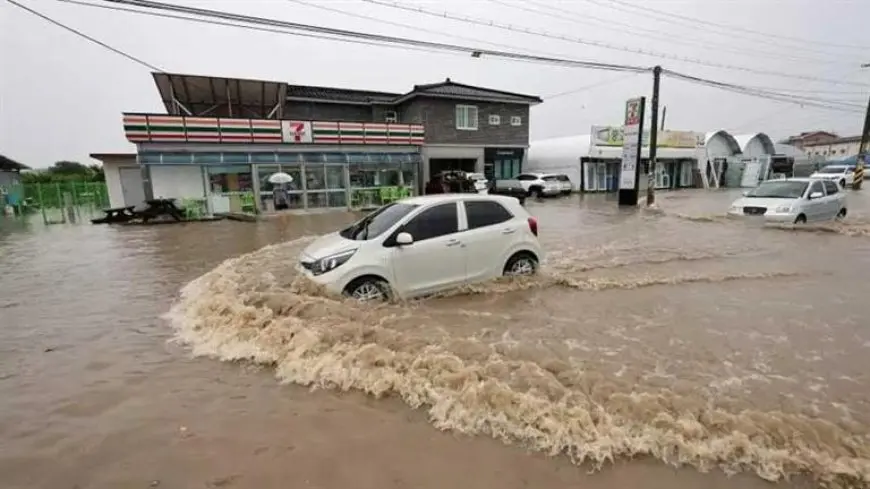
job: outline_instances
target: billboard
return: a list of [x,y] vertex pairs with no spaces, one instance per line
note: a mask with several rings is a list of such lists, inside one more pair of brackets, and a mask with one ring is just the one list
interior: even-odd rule
[[[664,130],[658,132],[658,142],[657,147],[662,148],[682,148],[693,149],[704,145],[704,133],[685,131]],[[591,133],[591,145],[596,146],[624,147],[625,131],[624,126],[592,126]],[[643,133],[642,143],[643,147],[649,147],[649,131],[645,130]]]

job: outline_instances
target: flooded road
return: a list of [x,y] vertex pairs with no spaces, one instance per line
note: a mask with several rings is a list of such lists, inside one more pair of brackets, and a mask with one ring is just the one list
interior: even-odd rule
[[734,193],[686,191],[661,195],[660,211],[626,212],[600,196],[529,202],[528,209],[539,219],[542,244],[548,253],[541,277],[479,285],[426,301],[376,306],[359,305],[317,295],[293,271],[298,252],[315,237],[355,218],[352,214],[289,216],[258,223],[224,222],[145,227],[42,226],[0,222],[0,479],[4,488],[228,487],[233,488],[535,487],[760,488],[777,479],[783,487],[870,487],[870,221],[870,193],[850,194],[850,216],[844,224],[770,228],[722,219]]

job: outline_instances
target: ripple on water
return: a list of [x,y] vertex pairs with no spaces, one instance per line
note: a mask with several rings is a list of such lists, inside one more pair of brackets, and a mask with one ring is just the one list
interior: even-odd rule
[[[540,348],[500,333],[505,315],[437,310],[421,302],[368,306],[328,296],[292,271],[297,254],[312,238],[304,238],[231,259],[187,285],[167,316],[177,333],[177,340],[189,346],[195,355],[274,366],[279,380],[319,388],[362,391],[376,397],[396,396],[413,408],[426,409],[432,424],[439,429],[484,435],[597,466],[617,458],[648,455],[673,465],[690,465],[702,470],[718,467],[728,472],[750,471],[770,481],[804,473],[831,487],[855,487],[870,484],[870,445],[866,439],[837,424],[798,413],[741,409],[724,395],[738,395],[741,378],[721,379],[716,386],[721,397],[711,397],[702,390],[661,388],[641,390],[623,368],[612,374],[552,349]],[[502,280],[447,293],[488,295],[532,289],[566,288],[581,291],[619,290],[682,283],[716,282],[793,276],[787,271],[590,278],[557,264],[539,278],[523,280]],[[566,338],[566,350],[575,352],[596,351],[597,345]],[[464,330],[452,326],[457,314],[473,317],[474,328]]]

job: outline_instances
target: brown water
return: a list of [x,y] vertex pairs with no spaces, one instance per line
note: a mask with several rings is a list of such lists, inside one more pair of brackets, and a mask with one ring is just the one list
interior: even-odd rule
[[852,193],[850,219],[838,225],[767,228],[721,218],[734,193],[683,192],[663,195],[660,212],[623,212],[601,197],[529,203],[529,210],[541,220],[541,240],[549,254],[540,278],[492,283],[409,304],[364,306],[319,295],[293,274],[296,255],[311,239],[355,218],[349,214],[290,217],[255,224],[227,222],[145,227],[53,226],[0,222],[0,488],[237,487],[241,488],[536,487],[752,488],[778,481],[789,487],[870,487],[870,282],[870,194]]

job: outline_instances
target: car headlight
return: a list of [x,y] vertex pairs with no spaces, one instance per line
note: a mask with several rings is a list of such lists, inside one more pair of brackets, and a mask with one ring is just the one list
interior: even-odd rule
[[792,208],[791,205],[781,205],[777,207],[776,206],[775,212],[780,213],[790,213]]
[[349,260],[355,253],[356,249],[346,251],[327,256],[316,261],[313,267],[311,267],[311,272],[315,275],[326,273],[340,266]]
[[730,212],[734,213],[738,213],[742,210],[740,206],[731,206],[730,211]]

